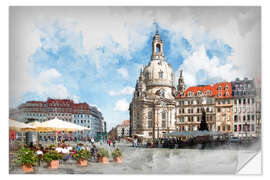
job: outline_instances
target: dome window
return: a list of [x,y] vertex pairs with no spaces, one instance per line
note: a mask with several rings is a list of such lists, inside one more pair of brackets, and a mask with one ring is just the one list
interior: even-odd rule
[[160,71],[159,74],[159,78],[163,78],[163,71]]
[[147,81],[148,80],[150,79],[150,75],[149,72],[146,72],[145,76]]

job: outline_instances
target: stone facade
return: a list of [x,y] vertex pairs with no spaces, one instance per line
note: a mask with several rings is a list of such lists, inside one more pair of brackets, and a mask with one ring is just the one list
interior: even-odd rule
[[248,80],[246,77],[244,80],[240,80],[238,77],[236,80],[232,82],[233,98],[234,103],[233,108],[233,112],[234,128],[233,135],[238,137],[253,136],[258,136],[256,135],[257,123],[257,114],[259,108],[257,103],[256,102],[256,89],[254,80]]
[[[90,106],[86,103],[75,103],[69,99],[54,99],[48,98],[47,101],[28,101],[18,106],[18,108],[10,110],[10,118],[22,122],[26,122],[37,121],[42,122],[53,119],[56,117],[61,120],[77,124],[92,129],[89,131],[85,131],[85,133],[81,132],[77,132],[73,134],[73,136],[80,137],[86,136],[91,137],[96,137],[97,132],[104,132],[104,120],[100,111],[98,111],[96,107]],[[48,136],[53,133],[42,133],[41,131],[40,136]]]
[[203,108],[206,113],[206,120],[209,131],[218,131],[228,133],[233,136],[260,136],[261,132],[261,102],[260,87],[255,87],[253,81],[246,79],[242,81],[238,80],[231,82],[221,82],[211,85],[202,85],[186,88],[182,71],[181,69],[178,80],[177,93],[174,84],[174,73],[171,67],[166,61],[163,50],[163,43],[157,31],[153,39],[152,46],[152,53],[151,60],[147,66],[141,69],[132,100],[129,106],[130,120],[130,135],[140,134],[147,138],[152,138],[163,137],[164,134],[174,131],[198,131],[201,121]]
[[191,87],[187,89],[184,93],[179,93],[177,97],[176,97],[178,102],[176,108],[177,109],[176,116],[176,122],[177,130],[180,131],[195,131],[199,130],[202,114],[202,108],[205,110],[206,114],[206,121],[208,125],[208,129],[211,131],[215,131],[216,130],[215,123],[215,95],[212,86],[197,86],[195,87]]
[[148,65],[141,70],[139,78],[137,82],[133,98],[129,108],[130,112],[130,125],[131,135],[139,134],[149,138],[156,137],[161,137],[168,132],[175,131],[175,96],[174,77],[174,73],[170,65],[166,61],[163,50],[163,43],[158,32],[157,32],[153,38],[152,47],[152,53],[151,60]]
[[232,127],[233,129],[232,110],[233,103],[232,100],[232,92],[231,83],[229,82],[222,82],[214,85],[214,89],[216,90],[216,130],[219,131],[229,133],[231,134],[233,132]]

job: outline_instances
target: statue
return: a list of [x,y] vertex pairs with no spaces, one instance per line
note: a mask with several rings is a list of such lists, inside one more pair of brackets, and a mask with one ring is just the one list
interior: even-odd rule
[[202,117],[200,125],[199,131],[205,131],[203,130],[209,131],[208,128],[208,126],[206,120],[206,113],[204,109],[204,108],[201,109],[202,113]]

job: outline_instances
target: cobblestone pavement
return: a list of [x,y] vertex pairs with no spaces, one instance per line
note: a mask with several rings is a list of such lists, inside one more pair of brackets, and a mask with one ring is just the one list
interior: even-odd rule
[[[35,167],[34,174],[235,174],[241,163],[239,160],[241,155],[245,155],[245,157],[252,157],[257,152],[256,148],[251,150],[241,150],[234,148],[226,148],[220,147],[216,149],[209,150],[189,149],[171,149],[157,148],[153,149],[149,148],[135,148],[130,146],[130,144],[122,143],[116,145],[123,153],[123,164],[118,164],[112,161],[112,157],[110,157],[110,164],[105,164],[88,161],[88,167],[81,167],[73,160],[61,163],[59,169],[47,169],[45,162],[39,167]],[[17,167],[10,163],[10,174],[20,174],[24,173],[20,167]],[[115,148],[109,147],[106,143],[101,146],[108,149],[110,153]],[[13,155],[9,156],[13,158]]]

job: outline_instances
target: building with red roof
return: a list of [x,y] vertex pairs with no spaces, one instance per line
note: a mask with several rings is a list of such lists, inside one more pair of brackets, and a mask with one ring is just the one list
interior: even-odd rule
[[201,121],[202,113],[202,109],[204,109],[206,113],[206,120],[208,124],[208,129],[215,132],[215,89],[212,85],[199,85],[201,86],[196,86],[190,87],[183,92],[182,94],[178,94],[176,97],[177,102],[176,107],[176,122],[177,130],[180,131],[195,131],[199,130]]
[[[70,99],[56,99],[48,98],[47,101],[28,101],[18,106],[18,108],[10,110],[10,118],[16,119],[17,121],[26,122],[36,121],[43,122],[52,119],[56,117],[61,120],[74,123],[91,129],[92,130],[84,134],[84,136],[87,135],[94,137],[96,136],[98,132],[104,132],[104,120],[101,112],[97,110],[97,108],[93,106],[90,106],[86,103],[76,103]],[[82,136],[82,133],[76,133],[76,136]]]

